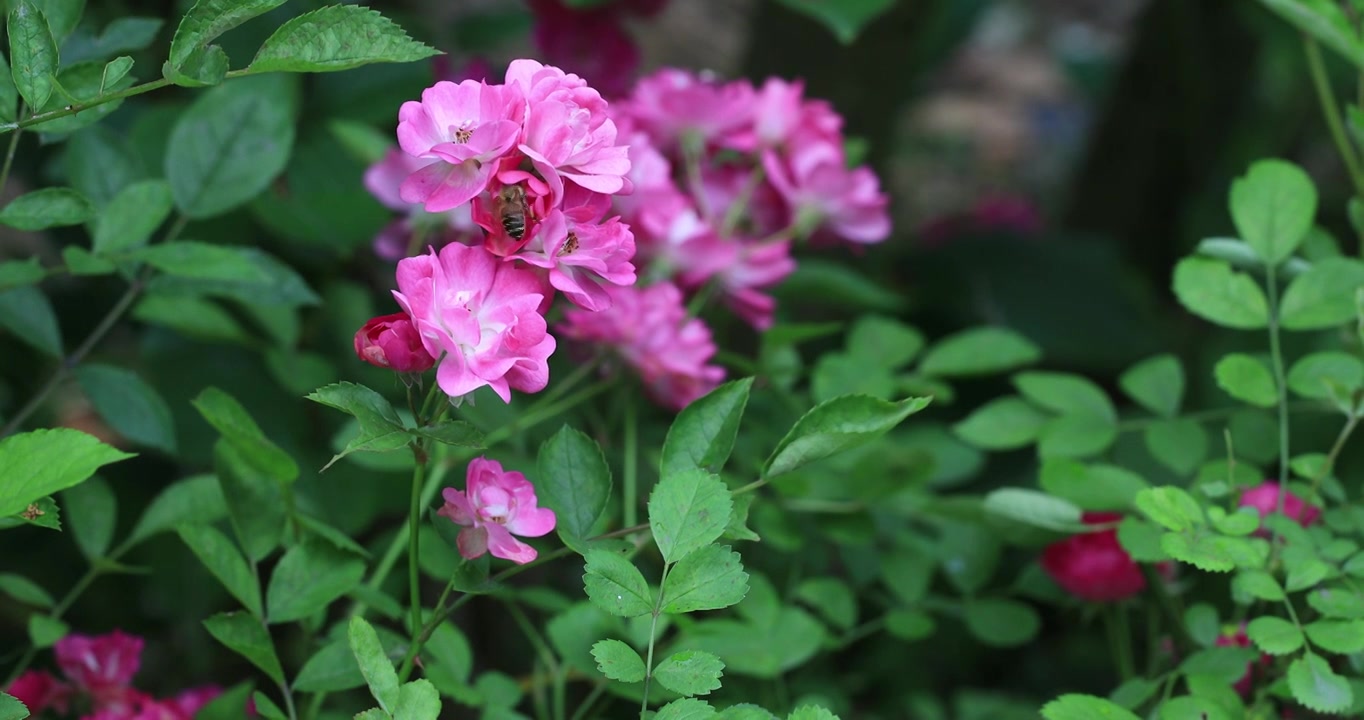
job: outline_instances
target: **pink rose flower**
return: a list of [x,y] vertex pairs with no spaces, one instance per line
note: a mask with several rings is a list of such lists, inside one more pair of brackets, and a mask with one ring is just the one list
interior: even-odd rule
[[54,649],[57,662],[66,678],[78,689],[90,695],[96,708],[117,709],[135,700],[129,696],[136,693],[129,686],[140,665],[140,655],[144,645],[144,639],[116,631],[100,636],[69,634],[57,642]]
[[472,220],[469,206],[461,205],[443,213],[428,213],[418,204],[405,202],[401,197],[400,188],[404,180],[421,169],[441,161],[433,159],[420,159],[407,154],[398,148],[393,148],[379,161],[368,167],[363,176],[365,187],[382,205],[404,214],[380,231],[373,242],[375,253],[383,259],[394,261],[406,257],[414,235],[420,235],[424,246],[440,247],[447,243],[469,235],[476,227]]
[[179,712],[181,717],[190,720],[207,704],[222,694],[222,690],[219,686],[210,684],[188,689],[181,692],[169,701]]
[[1281,485],[1273,480],[1268,480],[1243,492],[1238,503],[1238,507],[1254,507],[1263,518],[1278,511],[1279,496],[1281,492],[1285,493],[1283,500],[1284,514],[1304,527],[1308,527],[1318,519],[1321,512],[1320,508],[1308,504],[1292,492],[1282,490]]
[[396,313],[370,319],[356,334],[354,340],[355,352],[360,359],[374,366],[404,373],[421,373],[431,368],[435,363],[435,359],[425,348],[421,337],[406,313]]
[[598,312],[570,309],[565,312],[565,319],[558,329],[567,336],[580,341],[598,343],[612,348],[624,362],[638,373],[648,393],[656,402],[675,410],[679,410],[717,386],[724,377],[723,368],[707,364],[717,351],[709,329],[699,318],[688,318],[681,291],[672,283],[660,283],[647,287],[607,287],[612,299],[611,308]]
[[581,9],[568,8],[559,0],[530,0],[529,5],[535,17],[532,40],[540,55],[553,64],[566,68],[582,76],[605,95],[615,97],[624,95],[628,90],[640,60],[638,48],[625,31],[616,3],[601,8]]
[[723,240],[711,234],[693,248],[705,262],[688,269],[682,276],[682,282],[693,287],[699,287],[713,277],[717,279],[724,302],[740,317],[758,330],[767,330],[774,323],[775,299],[760,291],[774,286],[796,269],[796,263],[790,254],[790,243],[786,241],[753,242],[736,239]]
[[630,228],[614,217],[604,222],[599,221],[610,206],[609,197],[571,186],[565,198],[563,208],[552,210],[539,226],[534,236],[513,258],[547,270],[550,284],[578,306],[594,311],[609,307],[610,298],[601,284],[632,285],[636,281],[635,268],[631,261],[635,254],[635,240]]
[[20,675],[5,691],[22,702],[34,716],[41,716],[44,710],[50,708],[65,715],[71,691],[70,687],[47,672],[30,670]]
[[466,492],[447,487],[442,494],[446,504],[436,513],[463,527],[457,538],[458,550],[463,557],[472,560],[489,551],[493,556],[522,564],[533,561],[537,556],[536,550],[512,536],[539,537],[552,531],[556,525],[556,515],[551,509],[538,507],[534,487],[521,472],[505,472],[499,462],[477,457],[467,467]]
[[631,115],[638,127],[648,133],[660,147],[670,148],[680,143],[699,148],[716,143],[722,138],[751,123],[755,94],[752,85],[746,81],[720,83],[680,69],[666,68],[641,79],[622,109]]
[[842,147],[832,143],[817,143],[796,146],[779,158],[773,154],[764,155],[764,165],[771,181],[793,209],[798,228],[805,232],[825,227],[834,234],[853,243],[869,244],[883,241],[889,236],[891,227],[887,209],[888,199],[880,190],[876,175],[867,167],[847,170]]
[[533,393],[543,389],[549,380],[547,359],[555,348],[555,339],[547,333],[546,321],[538,310],[547,293],[536,274],[503,262],[483,248],[453,244],[436,253],[404,259],[398,263],[396,299],[415,324],[427,353],[439,359],[437,382],[448,396],[459,397],[487,385],[505,402],[510,402],[510,388]]
[[629,191],[626,179],[630,166],[627,147],[618,144],[615,124],[607,114],[607,106],[600,94],[579,77],[529,59],[518,59],[509,64],[505,83],[524,96],[528,109],[518,149],[527,156],[550,188],[553,207],[563,195],[563,180],[567,179],[585,189],[600,193],[615,194]]
[[[1118,541],[1116,527],[1100,531],[1082,533],[1052,544],[1045,548],[1041,560],[1042,567],[1062,588],[1072,595],[1091,602],[1115,602],[1137,595],[1145,589],[1146,581],[1138,564],[1134,562]],[[1121,515],[1114,513],[1085,512],[1082,521],[1090,525],[1113,523],[1121,519]]]
[[512,149],[520,135],[526,104],[517,86],[493,85],[467,80],[457,84],[442,80],[423,91],[422,100],[405,102],[400,109],[397,135],[402,150],[415,158],[434,161],[410,175],[400,186],[400,198],[407,203],[423,203],[427,212],[444,212],[466,203],[485,190],[498,166],[497,161]]

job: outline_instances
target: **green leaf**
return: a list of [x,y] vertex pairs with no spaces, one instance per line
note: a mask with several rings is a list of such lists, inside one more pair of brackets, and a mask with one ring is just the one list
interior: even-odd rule
[[389,401],[377,392],[368,387],[348,382],[342,382],[319,388],[305,397],[311,400],[356,417],[361,432],[351,439],[342,451],[333,457],[322,470],[329,467],[341,458],[358,451],[391,451],[406,447],[411,440],[403,422]]
[[266,695],[260,691],[255,691],[252,695],[252,700],[255,705],[256,712],[266,720],[287,720],[283,711],[277,706],[275,702]]
[[919,369],[924,373],[941,377],[964,377],[997,374],[1036,362],[1041,358],[1041,351],[1032,341],[1009,329],[986,326],[964,330],[942,339],[930,347],[920,364]]
[[176,30],[170,46],[168,64],[172,68],[183,69],[190,60],[192,56],[206,48],[217,37],[252,18],[263,14],[283,4],[286,0],[199,0],[183,18]]
[[1092,696],[1076,694],[1066,694],[1048,703],[1041,710],[1041,716],[1047,720],[1140,720],[1137,715],[1107,700]]
[[339,549],[329,542],[306,541],[289,548],[273,571],[267,593],[267,616],[272,624],[303,619],[324,608],[359,584],[365,574],[365,562],[353,553]]
[[712,654],[702,651],[683,651],[672,655],[662,661],[654,670],[654,678],[665,688],[684,696],[705,695],[721,687],[720,678],[725,665],[719,658]]
[[106,86],[105,67],[96,60],[67,66],[58,73],[54,87],[56,92],[42,109],[43,113],[65,109],[70,104],[93,105],[81,112],[37,123],[29,127],[50,137],[73,132],[94,124],[111,114],[122,105],[122,97],[112,100],[102,99],[101,94],[113,94],[129,88],[136,78],[126,75]]
[[1307,594],[1308,603],[1318,612],[1327,617],[1346,619],[1364,619],[1364,599],[1354,592],[1343,587],[1321,587],[1313,590]]
[[609,679],[629,683],[642,682],[646,675],[646,667],[643,660],[635,650],[625,643],[618,640],[609,639],[599,641],[592,646],[591,654],[596,661],[598,670]]
[[833,577],[807,578],[796,588],[795,597],[813,607],[828,621],[834,626],[845,631],[851,630],[857,620],[857,600],[849,586],[842,580]]
[[662,477],[651,493],[648,504],[649,523],[655,541],[666,563],[674,563],[718,539],[728,525],[733,506],[733,500],[727,487],[718,477],[701,469],[696,469]]
[[1083,530],[1085,526],[1081,521],[1081,509],[1068,501],[1038,491],[1021,488],[1000,488],[991,492],[984,498],[983,507],[987,513],[1033,526],[1061,532],[1075,532]]
[[931,615],[919,610],[895,609],[885,615],[885,628],[894,637],[907,642],[913,642],[931,636],[936,629],[936,623]]
[[1189,607],[1184,614],[1184,624],[1189,634],[1201,647],[1212,647],[1221,633],[1217,611],[1212,605],[1205,603],[1199,603]]
[[1057,458],[1043,461],[1040,471],[1039,485],[1047,493],[1071,502],[1083,510],[1121,510],[1130,506],[1138,492],[1149,486],[1139,475],[1116,466],[1106,465],[1087,466],[1074,460]]
[[1345,7],[1325,0],[1260,0],[1264,4],[1304,32],[1314,37],[1360,68],[1364,69],[1364,45],[1360,40],[1352,19],[1346,15]]
[[1248,648],[1229,646],[1206,648],[1193,653],[1179,665],[1179,671],[1187,675],[1199,675],[1219,677],[1228,684],[1234,683],[1245,674],[1248,665],[1259,657],[1259,652]]
[[1268,301],[1260,287],[1247,275],[1233,271],[1230,265],[1224,261],[1198,257],[1187,257],[1179,262],[1174,271],[1173,290],[1182,304],[1193,313],[1216,324],[1237,329],[1260,329],[1267,326],[1269,317]]
[[258,581],[240,552],[224,534],[209,525],[184,525],[178,528],[179,536],[201,562],[245,608],[257,618],[262,618],[261,592]]
[[1201,507],[1189,493],[1181,488],[1172,486],[1163,486],[1144,490],[1138,493],[1135,499],[1136,507],[1153,521],[1171,531],[1181,532],[1203,525],[1204,519]]
[[896,369],[902,367],[918,356],[925,346],[924,336],[918,330],[892,318],[879,315],[864,315],[856,321],[848,333],[846,348],[849,355],[861,359],[877,367]]
[[134,64],[133,58],[126,56],[120,56],[106,63],[100,85],[101,91],[111,91],[122,80],[128,75]]
[[[293,321],[287,316],[281,316],[276,306],[317,305],[320,299],[298,273],[290,266],[255,247],[236,247],[216,246],[194,243],[200,247],[187,252],[179,249],[153,252],[160,263],[178,263],[176,268],[153,278],[148,287],[150,293],[171,296],[177,301],[191,301],[200,296],[217,296],[239,301],[247,312],[255,312],[254,320],[269,329],[282,320]],[[211,263],[225,261],[226,265],[197,265],[187,262],[195,259]],[[280,344],[292,344],[296,338],[280,339]],[[191,243],[174,243],[173,248]],[[206,246],[216,250],[203,251]],[[147,251],[139,251],[134,256]]]
[[1038,455],[1043,458],[1067,457],[1072,458],[1081,458],[1093,456],[1106,450],[1116,441],[1118,430],[1116,422],[1085,415],[1063,415],[1048,420],[1043,426],[1039,434],[1038,445]]
[[629,618],[651,613],[654,607],[654,599],[642,574],[629,560],[610,551],[594,549],[586,554],[584,581],[586,592],[593,605],[610,614]]
[[1020,373],[1013,378],[1014,384],[1026,398],[1041,407],[1063,415],[1087,417],[1102,421],[1116,421],[1116,410],[1106,393],[1093,382],[1081,376],[1063,373],[1033,371]]
[[919,603],[927,595],[935,569],[937,559],[916,544],[902,543],[883,554],[880,559],[879,568],[882,579],[902,605],[913,605]]
[[1016,647],[1026,644],[1037,635],[1041,624],[1038,614],[1031,606],[1020,602],[1001,598],[967,599],[963,608],[965,622],[972,635],[986,645],[994,647]]
[[23,342],[51,356],[60,358],[63,354],[62,340],[55,311],[47,297],[36,286],[24,286],[0,293],[0,327],[7,329]]
[[683,698],[669,703],[662,708],[653,716],[652,720],[704,720],[715,717],[716,711],[708,704],[703,701],[692,698]]
[[25,577],[11,573],[0,573],[0,591],[18,601],[42,609],[48,609],[53,606],[54,601],[50,594],[40,586]]
[[97,37],[89,27],[78,27],[62,46],[62,58],[65,63],[74,63],[89,60],[102,60],[121,53],[135,52],[146,48],[155,40],[164,22],[160,18],[140,17],[120,17],[110,21]]
[[1171,418],[1177,415],[1181,406],[1186,383],[1184,367],[1174,355],[1165,354],[1148,358],[1131,367],[1120,376],[1119,385],[1128,396],[1148,410],[1163,417]]
[[1184,418],[1158,421],[1148,426],[1143,435],[1145,444],[1151,455],[1163,465],[1181,476],[1190,476],[1203,462],[1207,456],[1209,448],[1209,441],[1207,433],[1201,424],[1195,420]]
[[96,256],[84,248],[76,245],[70,245],[62,248],[62,256],[68,272],[73,275],[100,275],[114,273],[118,267],[112,262]]
[[125,187],[114,196],[95,219],[92,243],[93,251],[97,254],[110,254],[144,246],[169,215],[173,204],[170,187],[164,180],[154,179],[137,182]]
[[13,71],[4,56],[0,52],[0,122],[9,123],[14,122],[17,118],[19,95],[13,79]]
[[391,661],[387,657],[376,633],[373,627],[359,615],[353,615],[350,620],[348,630],[349,643],[371,693],[382,709],[391,714],[397,707],[400,697],[399,679]]
[[347,690],[365,685],[365,681],[347,640],[342,639],[325,645],[310,657],[299,671],[294,681],[295,690],[306,692],[333,692]]
[[583,555],[588,548],[587,540],[610,498],[612,481],[610,469],[598,444],[584,433],[564,425],[556,434],[542,444],[537,455],[538,482],[536,490],[542,505],[553,510],[557,518],[557,532],[566,545]]
[[1267,159],[1254,162],[1246,174],[1233,182],[1230,194],[1230,212],[1240,235],[1267,265],[1277,265],[1292,255],[1311,230],[1317,206],[1317,193],[1310,177],[1299,167],[1283,160]]
[[428,680],[423,678],[404,683],[399,689],[398,701],[393,713],[394,720],[436,720],[440,713],[441,706],[438,692],[433,684]]
[[1170,559],[1161,547],[1162,530],[1153,524],[1134,516],[1127,516],[1119,523],[1117,535],[1120,544],[1135,562],[1160,562]]
[[269,555],[281,543],[286,523],[286,506],[282,488],[277,480],[263,473],[235,446],[223,438],[214,445],[214,466],[236,537],[249,558],[258,561]]
[[1364,261],[1347,258],[1328,258],[1313,263],[1311,268],[1291,282],[1283,294],[1279,310],[1282,328],[1293,330],[1313,330],[1330,328],[1347,323],[1355,318],[1354,294],[1364,283]]
[[11,526],[16,522],[21,522],[43,528],[60,531],[61,527],[59,509],[51,496],[44,496],[29,504],[23,512],[3,518],[8,521],[6,527]]
[[1233,557],[1219,541],[1225,539],[1206,535],[1197,535],[1193,536],[1170,532],[1161,536],[1161,549],[1172,558],[1195,566],[1207,572],[1228,572],[1236,568],[1237,564]]
[[911,398],[898,402],[891,402],[864,395],[852,395],[835,398],[818,405],[799,419],[777,446],[764,465],[763,477],[770,478],[778,476],[813,462],[865,444],[883,435],[910,415],[926,407],[931,398]]
[[851,44],[865,27],[894,6],[896,0],[841,0],[835,3],[825,2],[818,0],[778,0],[784,5],[819,22],[826,27],[845,45]]
[[211,475],[198,475],[177,482],[165,488],[144,511],[125,543],[129,548],[158,533],[173,529],[182,524],[210,524],[226,516],[227,508],[217,478]]
[[194,716],[194,720],[240,720],[242,713],[242,709],[246,707],[253,690],[252,682],[247,681],[225,691],[203,706]]
[[977,447],[989,450],[1005,450],[1021,448],[1036,441],[1048,417],[1021,397],[1010,395],[997,398],[978,408],[963,420],[955,424],[952,429],[956,436]]
[[14,260],[0,263],[0,293],[13,288],[37,284],[48,275],[37,256],[22,260]]
[[33,231],[56,227],[78,225],[86,222],[94,216],[94,207],[83,195],[69,188],[54,187],[31,191],[12,200],[0,212],[0,222],[20,230]]
[[35,648],[42,649],[51,647],[68,634],[70,629],[68,625],[59,619],[36,613],[29,616],[27,629],[30,641]]
[[1277,402],[1277,390],[1274,378],[1268,366],[1252,356],[1242,353],[1231,353],[1222,358],[1215,367],[1215,375],[1219,386],[1232,396],[1247,403],[1261,407],[1274,407]]
[[1289,667],[1288,672],[1289,687],[1295,699],[1311,710],[1327,713],[1340,713],[1350,709],[1354,703],[1353,691],[1347,679],[1335,673],[1325,659],[1316,655],[1308,654],[1294,660]]
[[203,621],[204,626],[212,636],[225,646],[244,657],[277,683],[282,685],[284,681],[283,671],[268,632],[258,618],[244,612],[217,613]]
[[113,538],[117,516],[117,507],[115,495],[107,482],[97,476],[62,492],[61,499],[68,527],[83,555],[88,559],[93,560],[104,557]]
[[53,36],[59,45],[70,35],[80,20],[86,4],[86,0],[41,0],[38,4],[47,18]]
[[1242,572],[1236,576],[1234,583],[1237,588],[1253,597],[1262,600],[1273,602],[1283,601],[1286,596],[1283,588],[1280,584],[1270,573],[1256,570]]
[[1309,624],[1303,628],[1312,644],[1328,652],[1349,655],[1364,651],[1364,620],[1319,620]]
[[263,44],[248,68],[251,73],[282,72],[329,72],[349,69],[376,62],[412,62],[443,53],[410,38],[403,29],[376,11],[356,6],[332,5],[298,16],[285,23]]
[[1364,362],[1352,355],[1338,351],[1324,351],[1307,355],[1294,363],[1288,373],[1287,384],[1290,390],[1303,397],[1311,399],[1329,399],[1333,396],[1332,385],[1348,391],[1356,390],[1364,385]]
[[1304,643],[1303,633],[1295,624],[1282,618],[1271,616],[1263,616],[1252,619],[1247,625],[1246,631],[1249,638],[1262,650],[1273,655],[1285,655],[1296,652]]
[[660,466],[660,477],[698,468],[718,473],[729,457],[750,395],[753,378],[744,378],[723,384],[691,403],[680,412],[670,427],[663,445]]
[[839,720],[838,716],[827,709],[822,707],[811,705],[804,705],[791,712],[788,716],[786,720]]
[[4,482],[0,484],[0,518],[21,513],[31,504],[44,497],[84,482],[101,467],[133,456],[105,444],[88,434],[72,429],[59,428],[37,430],[10,436],[0,441],[0,468],[4,468]]
[[239,450],[252,464],[281,482],[292,482],[298,475],[298,467],[292,458],[264,436],[263,432],[243,407],[231,396],[216,387],[209,387],[204,390],[191,402],[206,420],[231,444]]
[[[290,87],[281,80],[286,75],[242,79],[213,88],[200,95],[181,116],[172,130],[166,152],[164,169],[177,207],[189,218],[198,219],[216,216],[245,203],[260,193],[286,166],[294,140],[293,106]],[[231,0],[201,0],[196,10],[203,5],[222,3],[249,6],[261,5],[260,0],[236,3]]]
[[45,105],[53,90],[53,78],[59,65],[58,50],[46,17],[30,0],[18,0],[13,3],[7,21],[7,31],[10,42],[10,61],[12,65],[12,79],[18,91],[30,108],[40,108]]
[[118,433],[132,441],[171,453],[176,449],[175,431],[170,408],[155,389],[146,383],[136,373],[117,367],[91,363],[77,367],[76,375],[81,387],[99,414]]
[[708,545],[680,560],[669,572],[662,590],[662,611],[672,614],[719,609],[737,604],[747,595],[749,577],[742,567],[740,556],[726,545]]

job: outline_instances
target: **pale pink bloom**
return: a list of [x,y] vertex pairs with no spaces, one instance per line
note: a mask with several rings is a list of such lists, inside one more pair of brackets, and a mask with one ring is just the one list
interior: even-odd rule
[[399,261],[395,298],[417,327],[425,347],[432,357],[438,358],[437,382],[445,393],[454,399],[487,385],[505,402],[510,402],[510,388],[532,393],[543,389],[549,380],[547,359],[556,347],[539,309],[546,292],[536,274],[504,262],[481,247],[451,244],[439,251]]
[[636,247],[629,227],[612,218],[604,223],[576,224],[569,222],[562,211],[556,210],[542,223],[536,239],[514,257],[536,267],[547,269],[549,282],[575,304],[588,310],[597,311],[609,307],[611,301],[602,284],[631,285],[636,281],[635,268],[631,262]]
[[749,126],[738,129],[723,141],[727,147],[751,152],[783,145],[802,121],[803,81],[787,82],[779,78],[769,77],[755,95],[753,102],[752,122]]
[[383,228],[373,242],[375,254],[387,260],[395,261],[407,256],[414,234],[421,234],[424,246],[440,247],[469,234],[475,229],[468,205],[461,205],[442,213],[427,213],[419,203],[408,203],[401,198],[400,187],[409,176],[423,168],[442,161],[434,159],[420,159],[407,154],[398,148],[392,148],[383,158],[366,169],[363,179],[366,188],[382,205],[404,214]]
[[5,691],[22,702],[34,716],[41,716],[44,710],[51,708],[61,714],[65,714],[71,693],[70,687],[47,672],[28,670],[19,676]]
[[1262,518],[1278,511],[1280,493],[1284,493],[1283,504],[1284,515],[1296,521],[1304,527],[1308,527],[1318,519],[1321,513],[1320,508],[1308,504],[1294,493],[1284,490],[1278,482],[1267,480],[1260,484],[1244,491],[1241,495],[1238,503],[1238,507],[1254,507]]
[[889,236],[891,227],[887,209],[888,199],[880,190],[877,178],[869,168],[861,167],[851,170],[846,168],[842,146],[831,143],[815,143],[793,147],[781,159],[772,153],[764,155],[764,165],[773,184],[793,209],[798,228],[808,232],[822,227],[851,242],[866,244],[881,242]]
[[129,686],[140,665],[140,655],[144,646],[144,639],[115,630],[109,634],[98,636],[69,634],[57,642],[54,649],[57,662],[66,678],[78,689],[90,695],[96,708],[108,708],[116,710],[131,703],[135,694]]
[[600,8],[580,9],[569,8],[559,0],[530,0],[529,5],[535,17],[532,39],[541,56],[553,64],[567,69],[583,77],[605,95],[613,97],[624,95],[629,89],[640,59],[638,48],[623,28],[617,2]]
[[607,114],[607,105],[599,93],[579,77],[529,59],[511,61],[506,74],[506,83],[524,96],[527,107],[525,125],[518,146],[549,186],[553,205],[562,197],[565,179],[585,189],[604,194],[628,193],[630,188],[626,179],[630,166],[627,147],[618,144],[615,124]]
[[522,564],[533,561],[537,556],[536,550],[512,536],[539,537],[552,531],[557,523],[553,510],[538,507],[534,487],[521,472],[506,472],[497,461],[481,457],[469,462],[466,478],[466,492],[446,487],[442,494],[446,504],[436,513],[463,527],[457,538],[458,550],[463,557],[472,560],[489,551],[493,556]]
[[699,318],[688,318],[681,291],[672,283],[660,283],[646,287],[607,287],[613,302],[609,309],[598,312],[570,308],[565,313],[565,320],[557,330],[579,341],[601,344],[612,348],[623,361],[637,372],[648,394],[659,403],[675,410],[679,410],[717,386],[724,376],[723,368],[707,364],[717,351],[709,329]]
[[685,146],[702,147],[717,142],[723,137],[751,123],[755,93],[751,84],[746,81],[720,83],[680,69],[666,68],[640,80],[622,109],[632,115],[638,127],[648,133],[659,146],[670,148],[680,142]]
[[485,189],[498,167],[498,161],[512,149],[517,141],[525,114],[525,100],[517,86],[493,85],[467,80],[457,84],[447,81],[440,81],[423,91],[422,100],[405,102],[400,109],[397,136],[404,152],[422,160],[438,160],[413,173],[400,186],[400,197],[405,202],[422,203],[428,212],[444,212],[466,203]]
[[637,262],[648,267],[650,278],[661,279],[686,274],[692,283],[704,282],[710,275],[699,271],[702,267],[712,273],[716,265],[705,257],[706,248],[713,248],[718,241],[711,226],[703,220],[690,200],[679,193],[671,196],[660,196],[655,203],[640,209],[633,227],[636,232]]
[[751,242],[736,238],[722,239],[712,235],[694,249],[706,262],[685,272],[680,280],[689,287],[699,287],[713,277],[718,284],[723,301],[740,317],[758,330],[767,330],[774,322],[775,299],[761,291],[775,285],[795,270],[797,264],[790,254],[790,241]]

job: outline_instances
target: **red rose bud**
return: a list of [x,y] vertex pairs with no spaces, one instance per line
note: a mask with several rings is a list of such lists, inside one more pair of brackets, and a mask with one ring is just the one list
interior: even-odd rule
[[[1113,602],[1131,597],[1143,591],[1147,583],[1140,568],[1120,545],[1115,527],[1103,531],[1083,533],[1052,544],[1044,550],[1041,560],[1042,567],[1063,589],[1080,599],[1097,602]],[[1083,514],[1083,522],[1091,525],[1113,523],[1121,519],[1118,513],[1091,513]]]
[[396,313],[371,319],[355,335],[355,352],[360,359],[374,366],[405,373],[419,373],[430,369],[436,361],[425,348],[419,334],[406,313]]
[[1243,492],[1238,503],[1239,507],[1254,507],[1262,518],[1278,511],[1280,492],[1284,492],[1283,505],[1284,514],[1304,527],[1308,527],[1320,517],[1321,509],[1306,503],[1292,492],[1284,491],[1278,483],[1272,480],[1266,481]]

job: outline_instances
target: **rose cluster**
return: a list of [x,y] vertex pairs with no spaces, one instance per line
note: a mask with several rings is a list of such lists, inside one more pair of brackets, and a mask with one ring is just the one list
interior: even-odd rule
[[171,698],[159,699],[133,688],[131,683],[140,666],[140,657],[144,644],[141,638],[117,631],[99,636],[69,634],[56,643],[54,651],[63,679],[43,671],[30,670],[18,677],[6,691],[24,703],[32,714],[39,715],[46,711],[65,716],[69,714],[84,720],[191,720],[202,707],[221,693],[220,687],[210,685],[186,690]]

